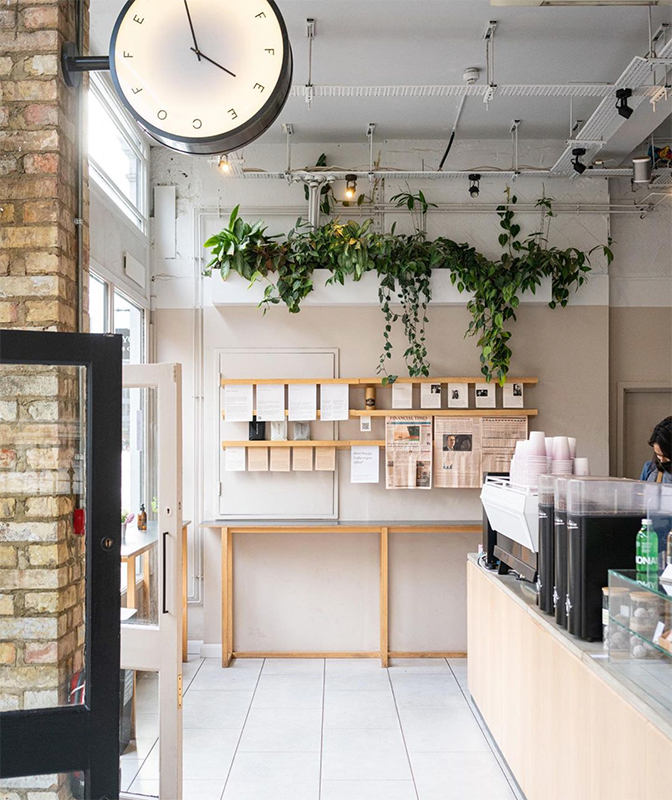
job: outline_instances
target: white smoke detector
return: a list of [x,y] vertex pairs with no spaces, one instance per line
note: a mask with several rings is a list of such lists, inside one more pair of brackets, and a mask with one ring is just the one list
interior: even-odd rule
[[477,68],[467,68],[463,75],[463,79],[467,85],[473,85],[477,83],[479,79],[480,75],[480,70]]

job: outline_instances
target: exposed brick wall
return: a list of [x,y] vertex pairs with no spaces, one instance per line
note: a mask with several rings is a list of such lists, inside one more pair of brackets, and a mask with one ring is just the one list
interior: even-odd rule
[[[88,6],[88,0],[3,0],[0,15],[0,184],[0,295],[0,326],[71,331],[77,328],[76,237],[76,93],[65,85],[59,76],[61,43],[75,40],[75,2]],[[88,210],[84,216],[83,233],[85,254],[84,263],[88,263]]]
[[[76,493],[80,491],[79,454],[80,419],[78,370],[69,368],[0,366],[0,710],[44,708],[67,703],[69,677],[84,664],[84,541],[73,534],[72,516]],[[73,331],[77,330],[77,245],[76,92],[66,86],[59,73],[61,43],[75,40],[75,3],[83,3],[88,30],[88,0],[2,0],[0,7],[0,263],[0,348],[3,328]],[[20,800],[65,800],[71,796],[63,775],[0,781],[0,796]],[[84,235],[85,265],[88,261],[88,195],[85,191]]]

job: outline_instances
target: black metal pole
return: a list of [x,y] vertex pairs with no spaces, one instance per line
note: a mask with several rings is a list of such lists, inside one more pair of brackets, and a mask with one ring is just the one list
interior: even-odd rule
[[106,71],[110,69],[110,63],[109,56],[83,56],[79,55],[79,49],[75,43],[69,42],[63,45],[61,57],[61,61],[63,76],[64,80],[68,86],[75,88],[81,83],[81,73],[91,71]]

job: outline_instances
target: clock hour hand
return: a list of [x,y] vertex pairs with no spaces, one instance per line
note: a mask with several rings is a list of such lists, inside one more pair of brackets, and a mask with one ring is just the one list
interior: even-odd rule
[[198,45],[193,24],[187,0],[184,0],[184,3],[189,23],[196,53],[200,62],[201,59],[201,55],[198,49]]
[[201,57],[224,71],[230,75],[235,78],[236,76],[235,74],[215,61],[199,51],[197,48],[191,48],[192,51],[196,53],[199,58]]

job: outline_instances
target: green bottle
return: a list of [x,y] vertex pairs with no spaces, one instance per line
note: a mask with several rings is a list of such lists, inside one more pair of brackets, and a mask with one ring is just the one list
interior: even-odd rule
[[655,582],[655,588],[657,588],[658,566],[658,537],[653,527],[652,519],[642,519],[642,527],[637,535],[636,542],[636,569],[638,582],[646,582],[645,585],[651,584]]

